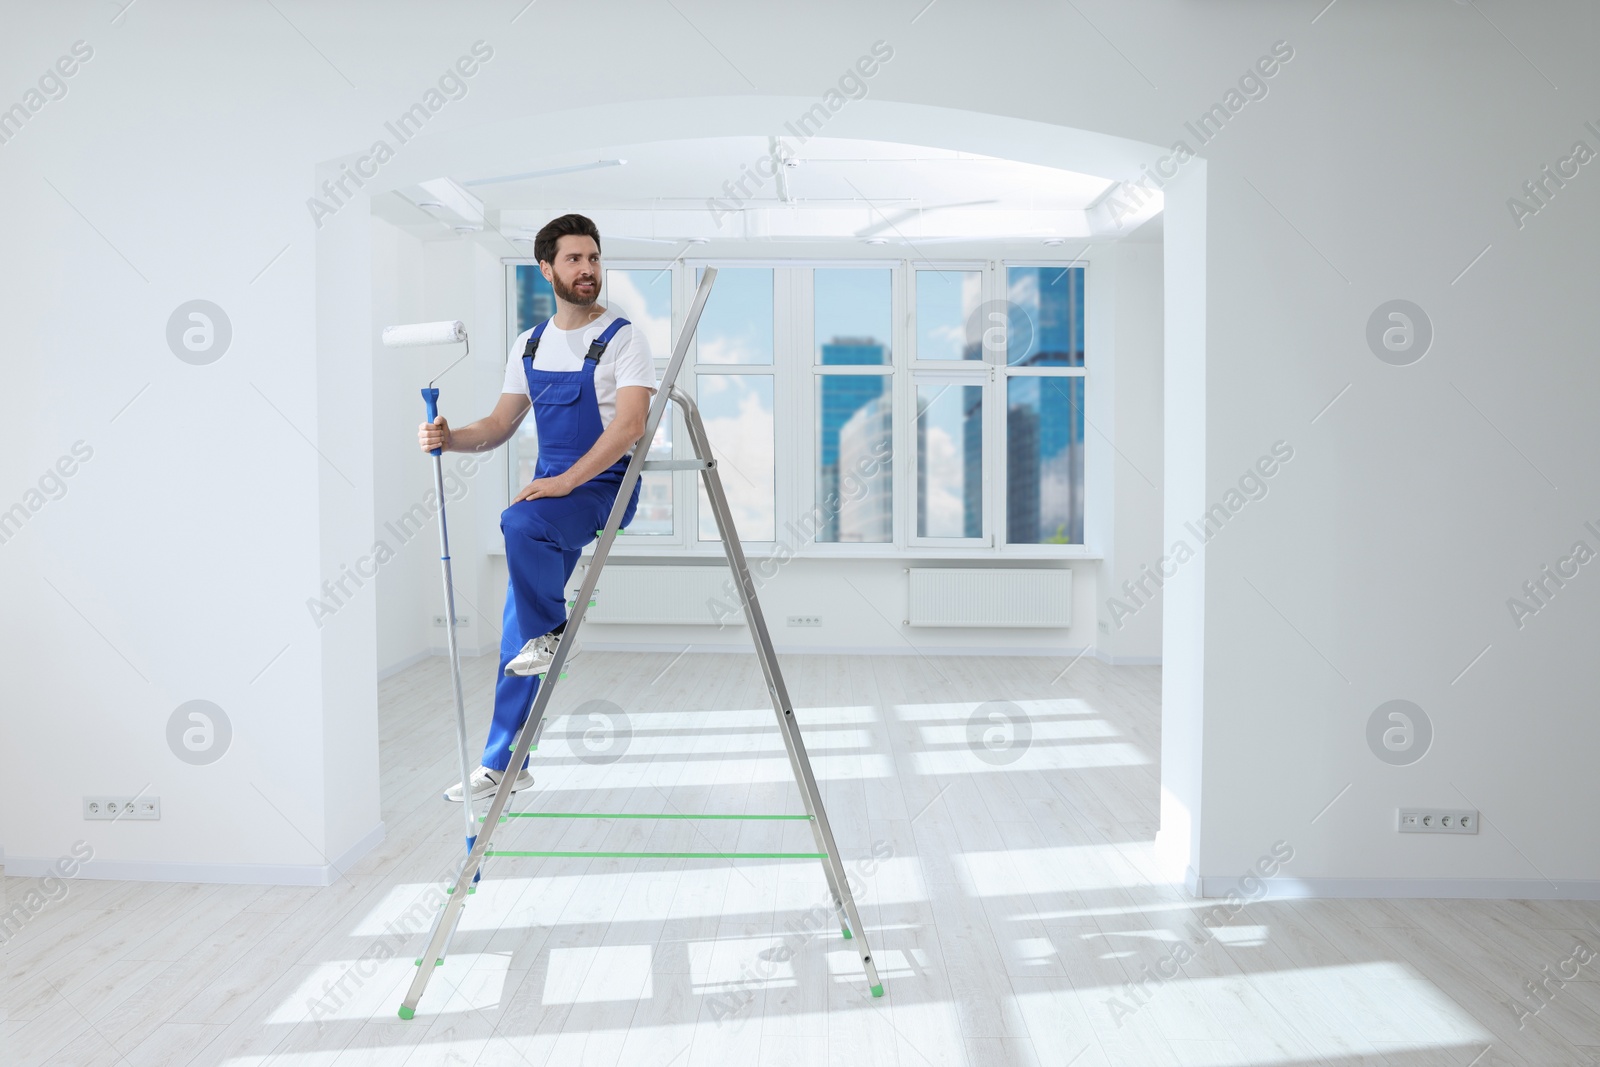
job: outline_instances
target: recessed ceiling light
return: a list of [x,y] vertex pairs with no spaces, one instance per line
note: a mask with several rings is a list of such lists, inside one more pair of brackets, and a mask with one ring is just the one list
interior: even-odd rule
[[1059,246],[1065,243],[1063,238],[1057,237],[1048,237],[1043,239],[1042,243],[1047,246]]
[[474,224],[458,224],[452,227],[455,232],[464,234],[469,233],[480,232],[484,227]]
[[889,242],[886,238],[880,237],[869,237],[863,239],[864,243],[871,245],[885,245]]
[[685,242],[692,244],[704,244],[709,242],[709,238],[696,236],[685,238]]
[[432,200],[416,201],[416,207],[423,209],[443,209],[444,205],[440,202]]

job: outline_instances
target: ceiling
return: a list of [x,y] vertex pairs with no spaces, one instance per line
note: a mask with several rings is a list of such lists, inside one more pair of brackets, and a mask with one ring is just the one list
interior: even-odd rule
[[1139,214],[1113,218],[1106,206],[1117,183],[1110,178],[925,146],[835,138],[771,138],[746,136],[641,143],[575,155],[512,155],[497,173],[454,174],[375,200],[375,212],[425,239],[470,238],[531,252],[525,240],[552,216],[575,210],[594,217],[609,241],[670,244],[760,240],[799,243],[851,241],[917,247],[927,244],[1047,245],[1127,238],[1137,230],[1139,240],[1159,239],[1160,195],[1147,199]]

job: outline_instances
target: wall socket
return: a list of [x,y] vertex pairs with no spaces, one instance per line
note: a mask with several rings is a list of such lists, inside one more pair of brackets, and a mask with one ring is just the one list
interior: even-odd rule
[[822,626],[822,620],[820,616],[812,615],[791,615],[787,617],[787,625],[791,627],[818,627]]
[[1397,809],[1397,831],[1402,833],[1478,834],[1479,812],[1469,809]]
[[105,821],[122,820],[157,821],[161,818],[160,797],[142,796],[84,796],[83,801],[83,819],[88,820],[101,820]]
[[[446,616],[442,613],[433,616],[433,621],[432,623],[434,627],[443,628],[446,626]],[[457,628],[468,628],[470,625],[470,617],[465,617],[457,616],[456,621]]]

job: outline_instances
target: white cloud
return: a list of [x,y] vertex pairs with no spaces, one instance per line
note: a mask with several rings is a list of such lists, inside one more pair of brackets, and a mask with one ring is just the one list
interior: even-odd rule
[[[732,390],[738,393],[737,398],[718,399],[712,407],[735,410],[733,414],[702,413],[739,535],[742,540],[773,540],[776,534],[774,512],[774,456],[773,417],[770,399],[757,391],[757,386],[740,375],[703,375],[699,382],[702,394]],[[715,522],[702,486],[700,493],[701,536],[715,538]]]
[[638,287],[631,271],[621,270],[607,270],[605,278],[607,293],[602,302],[618,311],[621,316],[629,320],[648,341],[652,356],[663,359],[670,354],[672,344],[670,316],[654,316],[647,311],[648,301]]

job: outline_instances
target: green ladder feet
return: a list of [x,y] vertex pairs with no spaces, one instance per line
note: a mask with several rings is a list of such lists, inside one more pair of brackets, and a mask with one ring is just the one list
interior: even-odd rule
[[854,939],[848,927],[841,926],[841,931],[845,940]]
[[411,1008],[402,1005],[398,1011],[399,1018],[403,1020],[412,1020],[415,1015],[415,1010]]
[[871,986],[871,993],[874,998],[881,998],[884,994],[884,990],[882,984],[881,983]]

